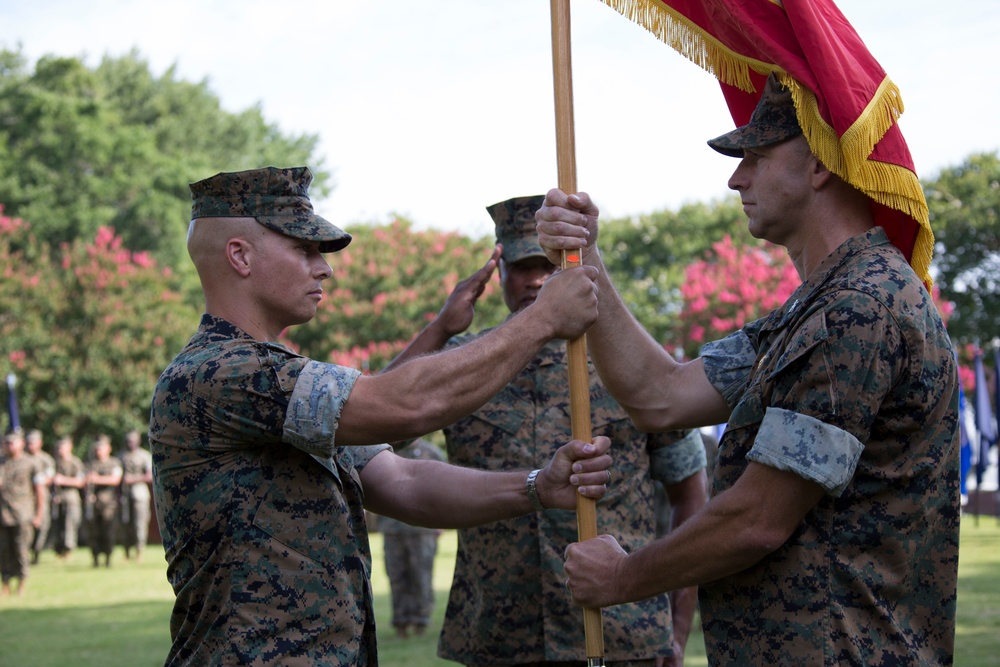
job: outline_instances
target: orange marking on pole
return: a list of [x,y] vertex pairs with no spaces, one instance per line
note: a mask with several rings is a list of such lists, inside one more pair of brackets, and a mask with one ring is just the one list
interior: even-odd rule
[[573,263],[577,263],[580,261],[580,257],[577,255],[567,255],[567,261]]

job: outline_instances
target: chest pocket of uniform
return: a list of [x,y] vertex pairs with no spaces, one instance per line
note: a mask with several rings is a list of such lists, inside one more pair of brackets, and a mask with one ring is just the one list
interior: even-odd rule
[[590,395],[591,421],[595,431],[604,427],[629,419],[627,412],[614,399],[603,385],[595,384],[592,379]]
[[[781,395],[795,395],[798,401],[808,401],[810,414],[836,414],[839,406],[834,387],[833,367],[830,356],[829,333],[826,327],[826,313],[821,310],[813,314],[791,334],[793,339],[770,368],[766,369],[766,391],[765,400],[770,403],[770,393],[775,390]],[[796,383],[808,385],[808,397],[802,396],[801,391],[794,388]]]
[[525,423],[530,423],[535,419],[534,406],[532,402],[519,397],[517,393],[508,386],[496,395],[497,396],[473,414],[474,417],[480,419],[488,424],[513,436],[517,434]]
[[807,319],[795,332],[791,344],[784,350],[779,358],[768,371],[768,381],[772,380],[779,374],[797,361],[807,356],[819,345],[825,342],[829,336],[826,326],[825,311],[819,310]]
[[342,539],[347,540],[352,538],[347,508],[335,501],[343,498],[332,475],[314,461],[308,460],[298,466],[299,475],[278,475],[272,480],[253,517],[253,524],[272,538],[308,558],[326,564],[331,561],[331,545]]

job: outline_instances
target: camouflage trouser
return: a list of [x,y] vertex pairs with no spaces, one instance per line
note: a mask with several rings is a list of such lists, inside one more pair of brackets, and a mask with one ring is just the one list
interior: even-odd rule
[[46,501],[42,514],[42,520],[40,526],[37,528],[32,527],[32,536],[30,548],[33,554],[38,554],[46,548],[51,525],[51,509],[50,504]]
[[120,520],[123,544],[127,548],[135,547],[139,551],[144,549],[148,540],[148,530],[151,518],[151,504],[149,498],[134,498],[122,496],[122,510]]
[[411,626],[423,627],[429,624],[434,602],[434,593],[432,584],[433,564],[437,546],[437,534],[433,532],[411,533],[388,533],[384,535],[384,546],[386,570],[389,578],[392,603],[392,623],[394,627]]
[[28,576],[29,566],[29,551],[30,543],[33,533],[33,525],[29,522],[0,526],[0,574],[4,583],[9,582],[11,578],[19,578],[23,580]]
[[110,555],[115,545],[117,502],[110,503],[106,502],[95,502],[90,511],[90,516],[87,526],[87,538],[95,559],[99,553]]
[[56,505],[56,515],[53,522],[54,542],[54,547],[57,554],[64,554],[76,549],[78,542],[78,535],[82,518],[82,509],[80,503],[63,501]]

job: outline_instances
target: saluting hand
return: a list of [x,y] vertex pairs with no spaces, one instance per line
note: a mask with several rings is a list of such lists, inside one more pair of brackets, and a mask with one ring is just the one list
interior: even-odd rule
[[438,314],[437,320],[450,337],[463,332],[472,324],[475,312],[475,305],[480,297],[498,265],[502,247],[498,245],[494,247],[490,258],[484,266],[470,276],[458,283],[446,300]]

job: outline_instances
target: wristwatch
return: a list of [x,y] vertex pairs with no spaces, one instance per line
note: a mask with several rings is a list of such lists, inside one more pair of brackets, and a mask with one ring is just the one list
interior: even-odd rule
[[533,509],[537,512],[543,511],[547,508],[541,503],[537,492],[536,481],[536,476],[540,473],[540,469],[534,469],[528,475],[525,484],[529,501]]

